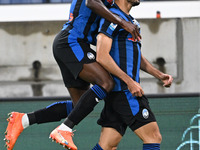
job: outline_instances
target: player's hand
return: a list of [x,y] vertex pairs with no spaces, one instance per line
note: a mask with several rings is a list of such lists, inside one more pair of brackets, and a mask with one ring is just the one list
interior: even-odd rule
[[122,20],[122,27],[127,31],[130,33],[131,33],[132,37],[134,40],[135,41],[140,41],[141,40],[141,36],[138,29],[136,25],[131,23],[132,22],[128,22],[124,20]]
[[135,82],[137,81],[132,80],[132,82],[130,82],[127,84],[128,88],[132,95],[138,97],[142,97],[143,94],[144,96],[144,92],[142,88],[139,83]]
[[163,82],[163,86],[166,87],[170,87],[173,81],[173,77],[172,76],[167,74],[164,74],[162,75],[160,80]]

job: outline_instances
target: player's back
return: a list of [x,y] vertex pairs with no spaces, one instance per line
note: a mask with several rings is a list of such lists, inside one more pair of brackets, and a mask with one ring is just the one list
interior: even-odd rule
[[[70,43],[76,41],[83,41],[92,44],[96,45],[96,37],[100,16],[97,15],[90,9],[85,5],[85,0],[73,0],[71,6],[70,10],[70,14],[68,22],[65,23],[63,27],[63,30],[67,30],[69,32],[68,41]],[[111,5],[105,0],[103,0],[103,3],[107,6]]]

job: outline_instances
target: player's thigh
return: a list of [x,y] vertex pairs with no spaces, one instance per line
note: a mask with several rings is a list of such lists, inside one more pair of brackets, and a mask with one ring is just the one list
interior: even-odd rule
[[74,106],[80,98],[84,92],[88,90],[90,86],[90,83],[87,82],[79,78],[75,78],[71,71],[70,70],[67,66],[59,57],[55,57],[55,58],[60,69],[63,80],[64,83],[67,88],[72,99]]
[[80,78],[88,82],[93,84],[97,84],[103,87],[107,92],[111,91],[114,86],[114,82],[111,76],[99,63],[95,62],[87,64],[85,64],[83,65],[83,69],[81,71],[79,75]]
[[68,69],[75,79],[81,79],[89,83],[96,84],[97,84],[103,87],[107,92],[111,91],[114,86],[114,81],[113,81],[111,76],[100,64],[96,62],[96,52],[90,48],[90,46],[88,43],[75,41],[71,43],[67,43],[63,44],[63,43],[59,41],[63,39],[62,38],[60,39],[58,35],[58,39],[54,41],[54,56],[57,62],[60,63],[60,62],[64,64]]
[[151,122],[139,128],[134,131],[137,136],[144,142],[142,143],[161,143],[162,138],[161,136],[157,122]]
[[133,97],[130,91],[125,91],[117,94],[117,97],[111,97],[116,98],[112,101],[112,108],[118,113],[125,124],[129,126],[131,130],[135,132],[145,143],[160,143],[161,141],[161,137],[159,129],[154,115],[149,105],[148,99],[144,95],[141,97]]
[[118,131],[113,128],[106,127],[102,127],[101,133],[99,141],[99,145],[104,149],[102,150],[115,150],[117,147],[122,138],[122,136]]

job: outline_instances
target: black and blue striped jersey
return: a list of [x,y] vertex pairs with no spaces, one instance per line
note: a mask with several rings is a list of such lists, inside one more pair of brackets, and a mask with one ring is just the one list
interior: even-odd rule
[[[141,57],[141,53],[140,49],[141,47],[141,43],[139,42],[134,42],[130,33],[125,30],[120,26],[116,24],[114,24],[102,18],[100,22],[99,32],[100,32],[108,36],[108,37],[112,38],[113,41],[112,46],[110,53],[110,54],[118,66],[134,80],[139,83],[139,76]],[[132,16],[128,15],[121,10],[116,4],[113,4],[113,5],[110,10],[112,12],[118,15],[127,21],[131,21],[134,24],[136,24],[140,31],[140,26],[139,24]],[[118,91],[127,90],[127,86],[125,83],[115,76],[113,76],[115,82],[115,86],[113,90],[114,91]]]
[[[69,18],[68,22],[65,23],[62,30],[67,30],[69,34],[66,42],[71,43],[79,41],[83,41],[88,43],[91,44],[96,45],[96,36],[98,32],[98,28],[99,24],[100,16],[97,15],[90,9],[85,5],[85,1],[87,0],[73,0],[71,5]],[[113,0],[102,0],[105,6],[109,7],[111,5],[112,1]]]

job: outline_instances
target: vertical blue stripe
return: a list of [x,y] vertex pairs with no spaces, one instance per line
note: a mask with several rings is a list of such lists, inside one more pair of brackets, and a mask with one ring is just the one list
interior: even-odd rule
[[56,102],[51,104],[45,108],[47,108],[47,109],[56,105],[62,104],[66,104],[66,111],[68,112],[66,112],[68,116],[71,111],[72,111],[73,107],[73,104],[71,100],[67,100],[67,101]]
[[133,66],[134,68],[133,63],[134,65],[133,60],[134,56],[133,43],[132,41],[126,40],[126,52],[127,50],[126,54],[127,60],[126,58],[127,62],[127,69],[126,73],[132,78],[133,78]]
[[79,13],[78,13],[79,15],[75,18],[73,19],[75,19],[73,23],[74,29],[75,29],[74,32],[76,32],[78,34],[77,37],[83,39],[84,37],[84,30],[87,23],[92,12],[91,9],[90,10],[87,6],[86,8],[85,1],[86,0],[82,0],[82,2],[79,9]]
[[91,150],[103,150],[99,144],[97,142],[96,146]]
[[93,93],[94,91],[96,95],[100,98],[101,98],[101,94],[96,90],[96,86],[98,85],[94,85],[91,89],[93,90]]
[[78,44],[80,43],[75,42],[77,43],[73,43],[69,44],[73,52],[78,60],[81,61],[83,59],[84,55],[84,53],[80,45]]
[[98,93],[99,97],[100,98],[104,97],[104,93],[97,87],[99,86],[95,86],[95,88],[92,88]]
[[73,104],[72,101],[68,100],[66,101],[67,115],[69,115],[73,108]]
[[110,24],[107,29],[106,32],[107,33],[110,35],[112,35],[115,29],[116,28],[112,28],[111,24]]
[[101,96],[95,89],[91,88],[93,91],[97,96],[97,97],[101,99]]
[[77,0],[73,0],[73,2],[71,4],[70,8],[69,19],[70,17],[70,13],[73,13],[75,8],[75,6],[77,2]]
[[138,53],[138,57],[137,70],[136,77],[136,81],[139,82],[140,66],[141,62],[141,52],[139,44],[137,42]]
[[160,150],[160,144],[158,143],[152,143],[148,144],[143,144],[143,150]]
[[98,97],[100,99],[104,99],[106,97],[107,93],[101,89],[102,88],[97,85],[94,85],[91,89]]
[[104,98],[106,96],[105,92],[98,86],[96,86],[96,88],[99,92],[101,96],[102,95]]
[[[110,54],[113,59],[120,68],[120,58],[119,54],[118,39],[117,41],[118,37],[118,34],[113,40],[113,44],[111,49]],[[113,90],[114,91],[121,91],[121,84],[120,79],[114,76],[113,77],[113,78],[115,82],[115,86]]]
[[129,104],[132,112],[134,116],[139,112],[139,103],[135,95],[134,98],[128,89],[127,91],[126,89],[125,93]]

